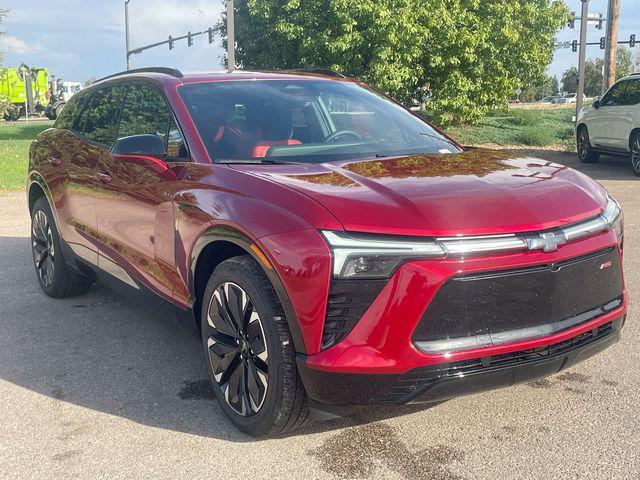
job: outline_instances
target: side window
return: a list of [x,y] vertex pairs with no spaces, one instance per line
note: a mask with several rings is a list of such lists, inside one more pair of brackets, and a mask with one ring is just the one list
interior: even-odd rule
[[172,117],[170,124],[167,141],[167,161],[187,161],[189,156],[187,148],[181,133],[174,119]]
[[80,131],[78,127],[78,121],[91,96],[89,92],[86,94],[78,95],[74,95],[64,106],[54,125],[55,128],[66,129]]
[[84,135],[89,139],[110,146],[114,143],[116,134],[116,124],[118,111],[123,97],[123,88],[118,86],[100,88],[94,95],[84,129]]
[[626,82],[618,82],[606,93],[601,102],[601,105],[608,106],[615,106],[624,105],[626,98]]
[[117,138],[143,134],[153,134],[162,138],[167,150],[167,160],[172,161],[186,160],[188,156],[183,137],[163,96],[156,88],[149,85],[139,84],[133,84],[128,87],[121,115]]
[[627,81],[627,105],[635,105],[640,104],[640,77],[632,80]]

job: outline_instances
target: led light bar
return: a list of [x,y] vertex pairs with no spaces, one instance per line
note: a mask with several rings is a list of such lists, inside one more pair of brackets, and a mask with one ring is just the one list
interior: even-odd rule
[[556,251],[559,245],[615,228],[620,239],[622,234],[621,217],[621,209],[618,203],[609,195],[607,207],[601,214],[594,218],[564,227],[547,231],[534,233],[464,237],[449,237],[416,239],[409,241],[383,237],[377,238],[355,233],[327,231],[321,231],[333,253],[333,276],[357,278],[361,277],[372,278],[389,276],[404,260],[427,258],[462,257],[472,255],[531,250]]

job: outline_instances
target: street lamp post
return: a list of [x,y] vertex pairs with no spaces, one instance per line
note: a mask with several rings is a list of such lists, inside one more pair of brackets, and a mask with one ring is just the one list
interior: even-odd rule
[[124,4],[125,10],[125,32],[126,54],[126,70],[130,70],[132,66],[131,65],[130,42],[129,16],[128,11],[128,5],[131,0],[125,0]]
[[585,72],[586,43],[588,19],[589,0],[582,0],[581,24],[580,31],[580,45],[579,52],[578,75],[578,83],[576,103],[576,113],[575,117],[577,122],[579,112],[581,111],[584,96]]
[[227,44],[228,66],[228,71],[234,71],[236,67],[235,58],[235,43],[234,20],[234,0],[227,0]]

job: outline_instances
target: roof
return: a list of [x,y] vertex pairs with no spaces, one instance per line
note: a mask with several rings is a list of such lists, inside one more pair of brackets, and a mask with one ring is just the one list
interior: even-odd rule
[[96,81],[96,83],[108,80],[139,77],[152,78],[162,82],[170,81],[172,80],[176,83],[189,83],[190,80],[201,81],[237,80],[258,79],[278,79],[289,78],[294,79],[304,77],[322,78],[339,81],[350,80],[342,74],[330,70],[317,68],[305,69],[261,71],[240,70],[228,71],[224,70],[218,71],[182,72],[176,69],[167,67],[149,67],[119,72],[102,78]]

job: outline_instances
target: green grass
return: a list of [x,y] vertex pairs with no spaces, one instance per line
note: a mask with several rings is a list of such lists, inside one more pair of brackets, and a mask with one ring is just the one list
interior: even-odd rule
[[476,124],[472,125],[450,127],[446,129],[450,135],[464,145],[475,145],[492,144],[504,146],[533,145],[531,146],[569,148],[573,143],[573,125],[571,121],[574,111],[573,107],[566,108],[535,108],[531,109],[517,108],[511,108],[507,110],[494,110],[489,112],[486,117]]
[[26,123],[12,124],[0,124],[0,192],[14,190],[19,190],[25,188],[27,179],[28,157],[29,145],[36,136],[39,133],[52,125],[52,121],[32,121],[27,125]]

